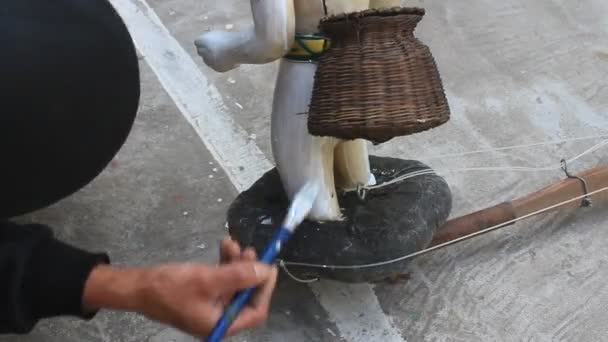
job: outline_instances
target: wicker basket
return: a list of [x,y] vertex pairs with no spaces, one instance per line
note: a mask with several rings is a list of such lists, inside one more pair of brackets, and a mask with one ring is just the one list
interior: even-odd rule
[[383,143],[395,137],[409,135],[436,127],[448,121],[450,116],[449,106],[443,88],[439,72],[429,48],[413,36],[415,28],[425,14],[424,8],[393,8],[389,9],[376,9],[325,18],[320,25],[320,32],[331,40],[331,46],[319,59],[309,112],[308,127],[310,134],[318,136],[331,136],[344,139],[366,139],[376,143]]

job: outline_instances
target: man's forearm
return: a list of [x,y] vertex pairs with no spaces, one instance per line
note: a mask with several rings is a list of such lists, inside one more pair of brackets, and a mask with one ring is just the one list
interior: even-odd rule
[[142,283],[142,270],[134,268],[122,268],[106,265],[100,265],[94,268],[86,282],[83,293],[83,307],[86,312],[94,312],[103,309],[108,309],[126,311],[137,311],[139,295],[143,289],[141,287]]

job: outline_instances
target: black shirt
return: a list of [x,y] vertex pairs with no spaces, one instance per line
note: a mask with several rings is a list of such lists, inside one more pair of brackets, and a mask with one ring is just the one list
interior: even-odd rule
[[108,0],[8,0],[0,6],[0,132],[0,333],[27,333],[43,318],[68,315],[88,319],[93,313],[82,312],[83,287],[94,265],[110,262],[106,254],[87,252],[57,240],[49,227],[42,225],[17,225],[6,220],[47,206],[77,191],[97,176],[111,160],[127,138],[138,108],[140,87],[138,60],[133,42],[123,21]]
[[85,283],[93,267],[101,263],[110,263],[107,254],[87,252],[66,244],[56,239],[49,227],[41,225],[19,225],[9,222],[0,222],[0,334],[11,333],[29,333],[38,321],[45,318],[70,315],[86,319],[92,318],[94,313],[83,312],[82,296]]

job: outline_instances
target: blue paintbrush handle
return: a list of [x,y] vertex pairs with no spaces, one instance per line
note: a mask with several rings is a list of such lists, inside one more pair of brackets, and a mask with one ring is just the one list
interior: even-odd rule
[[[255,288],[250,288],[237,293],[210,334],[206,341],[207,342],[220,342],[231,325],[240,312],[245,306],[255,290]],[[279,253],[283,245],[288,241],[292,234],[290,230],[282,227],[274,236],[264,251],[260,260],[262,263],[272,264]]]

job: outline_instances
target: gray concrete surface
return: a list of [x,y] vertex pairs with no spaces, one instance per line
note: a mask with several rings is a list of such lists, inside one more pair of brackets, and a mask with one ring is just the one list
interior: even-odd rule
[[[547,166],[585,150],[599,140],[526,148],[504,153],[483,153],[459,157],[430,158],[430,156],[598,134],[608,134],[608,3],[603,0],[566,1],[488,0],[451,1],[423,0],[404,2],[427,8],[427,14],[416,34],[432,48],[444,80],[453,113],[452,121],[438,129],[411,137],[401,138],[374,148],[374,154],[420,159],[441,170],[475,166],[516,165]],[[419,258],[410,266],[411,279],[404,284],[378,286],[375,291],[386,313],[407,341],[607,341],[608,268],[606,206],[569,214],[550,214]],[[145,264],[171,260],[216,260],[216,243],[225,233],[224,212],[236,193],[222,172],[193,132],[142,59],[144,93],[139,117],[131,137],[113,164],[95,182],[71,198],[28,218],[52,224],[61,238],[87,248],[108,250],[117,263]],[[248,5],[238,0],[152,0],[148,2],[221,93],[232,117],[252,136],[270,159],[269,118],[276,64],[244,67],[225,74],[212,73],[196,56],[191,43],[201,31],[232,24],[237,28],[250,22]],[[0,341],[46,342],[59,341],[136,341],[183,342],[195,340],[133,314],[103,313],[89,323],[64,318],[44,322],[30,335],[1,337]],[[241,335],[233,341],[338,341],[337,331],[306,285],[282,281],[268,327]],[[530,192],[564,176],[557,171],[520,174],[511,172],[445,174],[455,194],[455,216]],[[576,171],[608,160],[608,152],[604,148],[571,166]]]

